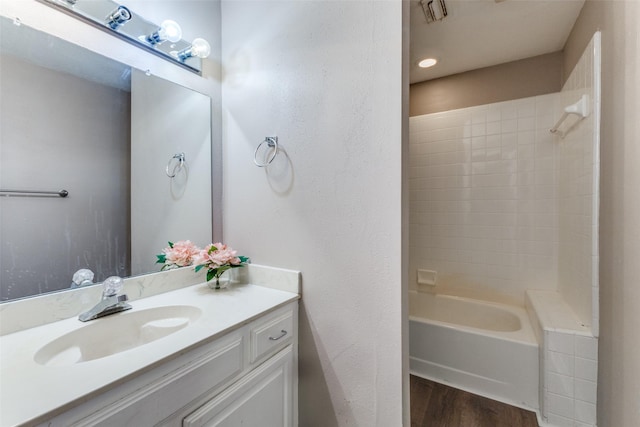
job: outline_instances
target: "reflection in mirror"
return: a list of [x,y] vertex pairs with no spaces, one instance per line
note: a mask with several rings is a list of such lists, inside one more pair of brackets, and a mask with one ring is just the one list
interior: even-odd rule
[[[70,288],[74,272],[87,267],[95,273],[94,283],[113,275],[128,276],[159,270],[151,262],[164,246],[138,252],[145,263],[135,266],[131,262],[132,244],[131,233],[141,226],[132,221],[131,107],[132,103],[131,71],[129,67],[62,40],[0,17],[0,190],[68,191],[68,197],[46,196],[0,196],[0,300],[5,301]],[[158,232],[166,246],[166,240],[192,239],[203,246],[211,240],[210,208],[197,236],[188,235],[193,231],[171,226],[175,218],[163,218],[163,199],[171,199],[176,206],[190,194],[191,176],[184,183],[183,195],[171,194],[170,180],[165,174],[165,166],[174,151],[187,151],[188,166],[198,170],[198,179],[206,182],[208,188],[197,187],[199,199],[210,197],[210,102],[208,97],[171,83],[154,78],[144,83],[161,82],[174,90],[172,106],[179,110],[181,95],[200,97],[204,117],[197,143],[204,147],[184,149],[182,139],[176,141],[174,133],[167,147],[156,153],[154,143],[145,147],[149,159],[156,159],[145,166],[161,191],[150,191],[160,200],[149,204],[144,216],[157,218],[157,227],[167,227],[173,235]],[[148,126],[171,123],[171,109],[165,109],[163,113],[157,113]],[[144,183],[134,184],[137,192],[145,192]],[[183,128],[185,123],[175,122],[176,127]],[[165,143],[157,140],[157,147]]]
[[[158,253],[166,246],[168,240],[175,241],[188,239],[202,247],[209,243],[212,235],[211,224],[211,150],[210,99],[200,93],[186,89],[154,76],[147,76],[138,69],[132,72],[131,181],[132,203],[131,210],[132,274],[141,274],[158,268],[154,265],[156,258],[148,255]],[[173,160],[177,156],[182,162]]]

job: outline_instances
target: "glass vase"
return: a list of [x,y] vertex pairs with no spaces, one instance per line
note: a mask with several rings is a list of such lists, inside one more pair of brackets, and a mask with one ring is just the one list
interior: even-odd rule
[[226,271],[216,276],[211,280],[207,282],[208,287],[215,290],[219,290],[227,287],[231,282],[231,270],[226,270]]

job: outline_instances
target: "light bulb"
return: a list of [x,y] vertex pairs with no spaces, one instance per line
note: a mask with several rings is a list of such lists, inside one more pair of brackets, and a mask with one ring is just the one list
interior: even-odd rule
[[166,20],[161,23],[161,26],[159,32],[160,35],[163,40],[167,40],[174,43],[180,40],[182,36],[182,31],[180,26],[175,21],[171,20]]
[[193,40],[193,41],[191,46],[179,52],[175,53],[175,57],[176,55],[180,61],[184,61],[191,57],[207,58],[210,54],[211,50],[209,43],[205,40],[201,38],[197,38]]
[[204,39],[200,38],[197,38],[193,40],[191,48],[194,56],[201,58],[207,58],[210,54],[211,48],[208,42]]
[[160,27],[157,31],[150,35],[145,38],[147,42],[153,45],[158,44],[166,40],[167,40],[173,43],[179,41],[182,36],[182,32],[180,26],[174,21],[170,20],[166,20],[161,23]]

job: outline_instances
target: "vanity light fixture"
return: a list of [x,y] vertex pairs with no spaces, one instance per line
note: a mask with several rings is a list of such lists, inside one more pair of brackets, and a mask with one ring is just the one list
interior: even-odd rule
[[191,46],[176,53],[176,55],[180,61],[184,62],[187,59],[193,57],[206,58],[210,55],[211,49],[210,45],[205,39],[199,38],[195,38],[192,43]]
[[419,67],[424,68],[428,68],[433,66],[437,64],[437,59],[433,58],[428,58],[421,60],[418,64]]
[[124,24],[132,18],[132,14],[127,7],[120,5],[111,13],[109,15],[106,19],[106,23],[111,29],[115,30],[119,27]]
[[202,59],[210,54],[211,49],[208,43],[202,39],[197,39],[192,42],[182,39],[182,29],[175,21],[168,19],[164,21],[159,25],[142,17],[130,8],[117,3],[124,0],[34,0],[60,10],[128,42],[150,53],[163,58],[190,71],[201,74],[202,70]]
[[175,21],[171,20],[164,20],[161,24],[157,30],[151,34],[145,37],[145,41],[150,44],[153,45],[159,44],[167,40],[173,43],[177,42],[181,39],[182,35],[182,31],[180,26]]

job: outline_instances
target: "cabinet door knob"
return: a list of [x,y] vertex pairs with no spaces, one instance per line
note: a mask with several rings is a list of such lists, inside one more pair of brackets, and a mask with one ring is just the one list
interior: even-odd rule
[[287,335],[287,331],[285,330],[281,330],[281,335],[277,337],[269,337],[269,340],[276,341],[282,338],[286,335]]

